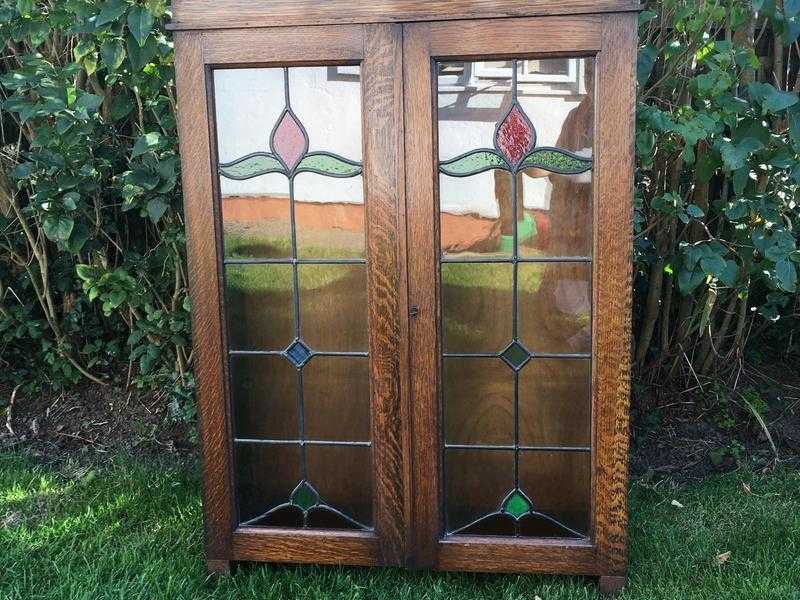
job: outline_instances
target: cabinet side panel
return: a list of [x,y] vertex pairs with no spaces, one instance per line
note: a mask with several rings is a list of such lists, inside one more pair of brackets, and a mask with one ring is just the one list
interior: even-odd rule
[[610,575],[625,573],[627,557],[627,477],[628,471],[631,317],[631,275],[633,168],[633,133],[635,107],[636,16],[625,14],[604,17],[603,48],[598,56],[597,111],[597,167],[594,244],[595,257],[594,292],[595,319],[594,326],[594,434],[595,444],[594,467],[594,536],[600,559]]
[[176,73],[179,106],[178,117],[187,241],[187,253],[190,293],[192,301],[192,333],[195,358],[196,390],[203,462],[203,489],[206,557],[210,560],[223,560],[229,557],[233,519],[230,472],[229,429],[224,382],[217,248],[207,105],[206,74],[202,52],[202,33],[188,32],[175,35]]

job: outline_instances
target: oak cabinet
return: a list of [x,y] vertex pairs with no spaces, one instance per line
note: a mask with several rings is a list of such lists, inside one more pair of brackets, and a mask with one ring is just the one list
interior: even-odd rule
[[177,85],[203,469],[206,558],[211,570],[227,570],[233,561],[313,562],[480,571],[573,573],[601,576],[601,587],[610,591],[622,586],[626,566],[627,478],[634,86],[637,4],[626,0],[428,2],[385,0],[371,3],[179,0],[174,8]]

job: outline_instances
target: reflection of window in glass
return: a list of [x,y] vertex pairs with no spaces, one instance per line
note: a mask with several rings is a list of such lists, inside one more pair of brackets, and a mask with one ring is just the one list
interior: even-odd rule
[[[531,59],[518,61],[519,69],[518,81],[534,83],[549,82],[578,83],[580,59],[572,58],[550,58],[546,59]],[[475,64],[474,77],[481,78],[511,79],[511,61],[485,61]]]

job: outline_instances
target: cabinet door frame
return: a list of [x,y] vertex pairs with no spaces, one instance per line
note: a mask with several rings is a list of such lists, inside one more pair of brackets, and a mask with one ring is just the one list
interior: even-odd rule
[[[406,185],[409,261],[409,302],[420,309],[409,330],[411,348],[410,393],[412,400],[414,518],[413,559],[417,566],[447,570],[565,573],[620,576],[626,570],[628,426],[631,294],[631,253],[633,166],[634,66],[636,62],[636,13],[619,14],[490,19],[408,24],[404,26],[404,83],[406,124]],[[463,535],[442,537],[439,405],[439,294],[438,155],[436,141],[436,94],[434,60],[533,56],[592,56],[596,61],[595,147],[593,184],[592,381],[591,537],[587,540],[536,538],[497,538]]]
[[[257,561],[370,565],[401,564],[405,561],[409,465],[403,380],[400,375],[405,366],[405,300],[402,289],[405,242],[403,214],[404,199],[401,26],[391,24],[343,25],[213,31],[176,31],[175,43],[184,201],[195,364],[200,442],[203,460],[203,498],[206,560],[210,570],[226,570],[232,561]],[[213,68],[357,64],[361,66],[363,161],[367,263],[370,396],[372,431],[374,530],[369,532],[335,530],[241,527],[236,524],[230,392],[228,382],[226,325],[223,318],[222,247],[214,115]]]

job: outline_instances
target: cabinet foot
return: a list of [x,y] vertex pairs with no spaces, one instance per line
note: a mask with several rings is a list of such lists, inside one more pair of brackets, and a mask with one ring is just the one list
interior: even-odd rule
[[221,575],[229,575],[232,571],[233,564],[232,561],[219,559],[206,559],[206,568],[209,573]]
[[609,596],[614,596],[618,594],[623,590],[626,580],[625,576],[599,576],[599,590],[601,594]]

